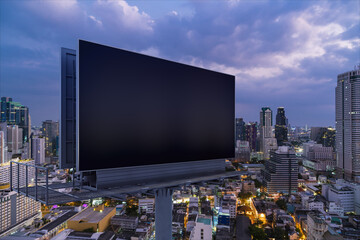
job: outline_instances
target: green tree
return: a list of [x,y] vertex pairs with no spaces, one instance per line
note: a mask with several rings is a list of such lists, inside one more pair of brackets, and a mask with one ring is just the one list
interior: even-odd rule
[[260,188],[264,185],[258,180],[256,179],[254,180],[255,186],[256,188]]
[[287,210],[286,200],[282,199],[280,199],[276,201],[276,204],[280,209]]
[[252,236],[252,239],[255,240],[263,240],[268,239],[266,234],[263,228],[259,228],[254,225],[250,225],[252,226],[249,226],[249,231]]
[[232,162],[232,165],[236,168],[234,169],[238,169],[239,165],[240,164],[236,162]]
[[277,240],[289,240],[289,237],[287,231],[284,230],[280,227],[276,227],[274,230],[274,238]]
[[126,214],[126,215],[131,216],[138,216],[138,208],[135,206],[127,206],[125,210]]
[[243,201],[248,199],[254,195],[250,192],[246,192],[242,191],[238,194],[238,197],[241,198],[239,199]]

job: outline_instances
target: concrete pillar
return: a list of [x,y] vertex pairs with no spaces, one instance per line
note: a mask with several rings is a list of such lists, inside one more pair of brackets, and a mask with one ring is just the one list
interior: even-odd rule
[[172,198],[173,190],[169,188],[164,188],[160,189],[155,190],[155,236],[156,240],[168,240],[172,239]]

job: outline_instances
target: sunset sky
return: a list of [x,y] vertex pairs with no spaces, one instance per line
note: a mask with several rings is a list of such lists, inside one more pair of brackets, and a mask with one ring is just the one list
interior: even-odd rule
[[276,107],[284,106],[290,125],[335,126],[335,89],[337,75],[353,69],[360,61],[360,0],[334,1],[252,1],[248,0],[226,1],[72,1],[14,1],[0,0],[0,96],[7,96],[29,107],[33,125],[38,125],[46,119],[59,120],[60,88],[60,47],[77,49],[77,39],[82,39],[218,71],[231,74],[236,76],[236,117],[243,117],[245,121],[259,121],[259,112],[261,107],[270,106],[276,115]]

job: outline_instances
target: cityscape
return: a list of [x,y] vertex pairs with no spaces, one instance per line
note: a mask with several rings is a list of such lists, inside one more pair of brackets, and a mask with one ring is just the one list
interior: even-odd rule
[[[139,1],[9,1],[5,0],[0,3],[0,240],[78,240],[82,239],[105,240],[264,240],[355,240],[360,238],[360,1],[294,1],[290,4],[282,1],[209,1],[172,1],[168,3]],[[88,138],[95,148],[107,144],[109,149],[101,148],[104,159],[95,159],[96,168],[78,165],[74,158],[78,158],[79,146],[74,143],[79,140],[79,115],[70,115],[79,109],[69,107],[85,95],[70,98],[67,94],[78,91],[73,80],[84,76],[76,64],[85,52],[75,46],[80,38],[90,39],[98,44],[107,44],[144,55],[169,60],[169,64],[201,68],[228,78],[235,76],[235,96],[233,126],[233,156],[219,159],[171,160],[155,165],[150,156],[144,159],[152,164],[129,165],[126,159],[113,158],[110,162],[122,162],[111,169],[104,170],[107,152],[120,152],[121,133],[114,133],[120,145],[108,144],[115,139]],[[110,103],[100,94],[89,97],[100,105],[89,104],[91,110],[111,109],[121,116],[120,103]],[[109,116],[99,116],[104,121],[90,125],[94,131],[113,132],[117,128],[109,123]],[[139,109],[144,118],[135,122],[145,125],[151,120],[148,109]],[[206,143],[222,146],[219,139],[206,139]],[[180,101],[175,112],[182,111],[181,106],[189,106]],[[71,60],[62,60],[65,52],[72,55]],[[140,129],[135,138],[148,135]],[[227,131],[221,125],[212,132]],[[218,110],[219,104],[208,108]],[[151,139],[135,142],[139,145]],[[62,102],[71,100],[67,106]],[[219,93],[222,86],[217,83]],[[83,118],[80,124],[88,120]],[[277,23],[283,24],[279,29]]]

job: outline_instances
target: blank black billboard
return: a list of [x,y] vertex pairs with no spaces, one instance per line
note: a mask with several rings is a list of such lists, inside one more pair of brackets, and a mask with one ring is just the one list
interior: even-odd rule
[[235,81],[234,76],[195,67],[89,42],[79,39],[78,65],[79,63],[78,94],[78,170],[82,171],[144,165],[228,158],[234,157]]

